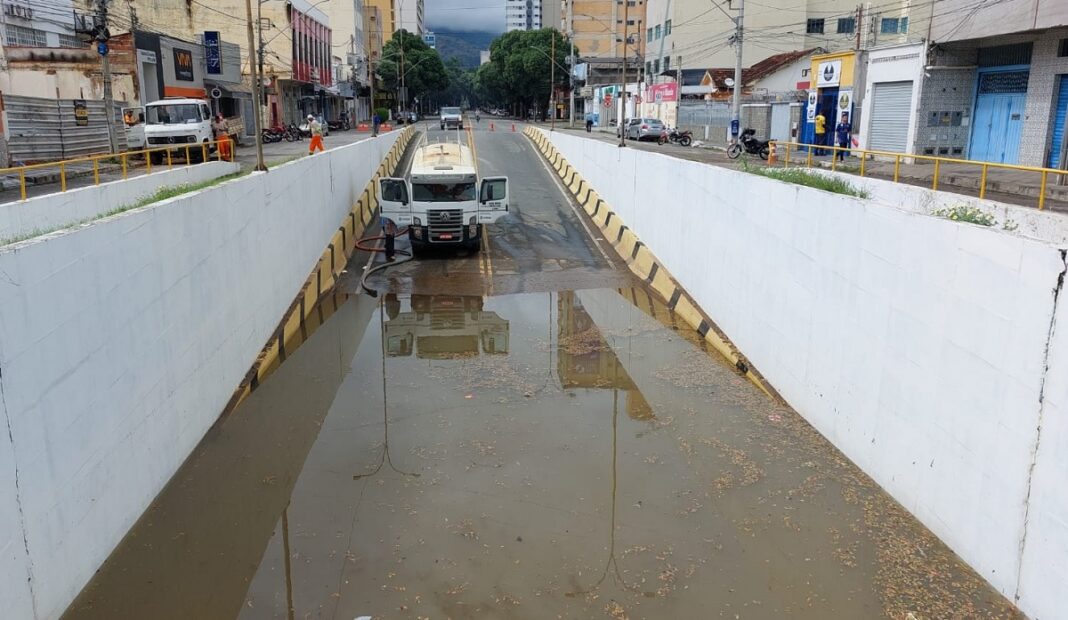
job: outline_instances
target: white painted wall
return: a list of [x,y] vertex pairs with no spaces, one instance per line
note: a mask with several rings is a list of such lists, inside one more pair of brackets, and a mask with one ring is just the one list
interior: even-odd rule
[[[796,186],[748,174],[554,132],[549,138],[653,252],[790,404],[998,589],[1034,618],[1060,617],[1068,557],[1068,487],[1063,484],[1068,467],[1068,425],[1061,410],[1068,401],[1068,380],[1055,372],[1066,364],[1068,334],[1050,332],[1059,280],[1066,268],[1062,246],[990,228],[957,223],[863,200]],[[1037,461],[1031,476],[1040,419],[1044,421]]]
[[[19,617],[57,618],[214,422],[308,276],[332,236],[401,132],[391,132],[164,202],[0,249],[0,411],[7,426],[0,442],[0,554],[1,601]],[[21,587],[29,574],[32,597]]]
[[58,226],[68,226],[99,215],[123,205],[135,204],[141,198],[151,195],[160,188],[188,184],[193,184],[217,178],[240,171],[240,165],[228,162],[208,162],[200,165],[164,170],[148,175],[75,189],[62,193],[55,193],[0,205],[0,240],[13,238],[39,230],[50,230]]
[[916,43],[869,50],[864,92],[867,93],[861,104],[861,126],[859,134],[855,135],[861,149],[867,148],[867,138],[870,134],[871,116],[874,97],[874,85],[879,83],[912,81],[912,97],[910,107],[910,119],[905,152],[913,152],[918,124],[922,119],[915,118],[920,107],[920,98],[924,80],[924,67],[926,60],[926,43]]

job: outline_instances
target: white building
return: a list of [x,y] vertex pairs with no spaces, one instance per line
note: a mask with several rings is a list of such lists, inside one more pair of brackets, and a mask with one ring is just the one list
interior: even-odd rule
[[427,32],[425,24],[424,9],[424,0],[396,0],[395,5],[396,7],[397,29],[403,29],[415,35],[420,36]]
[[523,30],[535,30],[542,28],[541,11],[541,4],[540,0],[507,0],[506,7],[506,31]]
[[480,65],[483,65],[489,63],[491,59],[491,54],[489,50],[482,50],[479,52],[480,56]]

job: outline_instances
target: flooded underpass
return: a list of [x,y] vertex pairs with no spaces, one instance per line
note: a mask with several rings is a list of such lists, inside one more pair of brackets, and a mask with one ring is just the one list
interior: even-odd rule
[[218,423],[66,613],[67,618],[670,618],[1013,618],[1015,609],[791,410],[771,400],[721,359],[663,305],[603,254],[520,136],[476,133],[483,167],[518,179],[517,216],[475,256],[435,257],[390,269],[377,286],[392,292],[375,299],[361,293],[353,276],[319,307],[323,323],[248,400]]

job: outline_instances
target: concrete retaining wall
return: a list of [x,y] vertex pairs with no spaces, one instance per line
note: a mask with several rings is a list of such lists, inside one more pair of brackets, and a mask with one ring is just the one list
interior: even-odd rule
[[15,238],[37,231],[51,230],[57,227],[73,225],[81,221],[98,216],[120,206],[133,204],[162,187],[199,183],[237,172],[240,168],[238,164],[226,162],[209,162],[204,164],[165,170],[148,175],[75,189],[67,192],[50,194],[0,205],[0,240]]
[[[1068,336],[1058,322],[1068,312],[1057,302],[1066,269],[1064,246],[992,228],[963,224],[881,204],[565,134],[541,132],[640,240],[790,404],[1004,594],[1034,618],[1061,616],[1060,590],[1068,580],[1068,386]],[[582,201],[582,182],[570,181]]]
[[[0,249],[0,408],[6,428],[0,434],[0,581],[0,608],[13,617],[57,618],[217,418],[307,279],[321,265],[324,248],[358,209],[364,219],[374,198],[366,191],[372,176],[383,171],[409,133],[393,132],[147,207]],[[329,247],[331,257],[345,251]]]

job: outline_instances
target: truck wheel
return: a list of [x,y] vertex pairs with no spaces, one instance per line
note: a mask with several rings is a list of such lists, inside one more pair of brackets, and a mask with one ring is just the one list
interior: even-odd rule
[[203,162],[204,160],[203,146],[198,145],[194,147],[190,147],[190,156],[189,154],[190,163],[198,164]]
[[152,152],[147,155],[153,165],[161,165],[163,162],[164,155],[160,152]]

